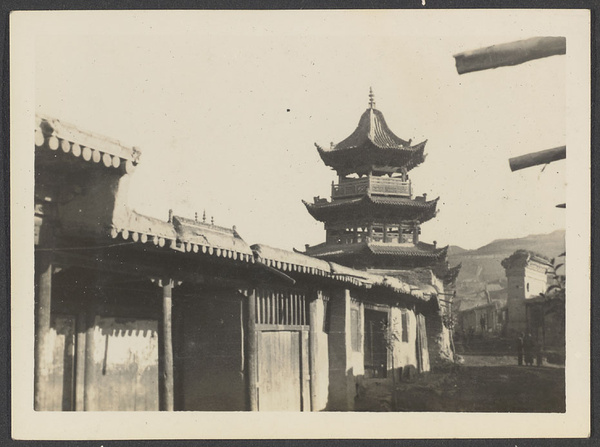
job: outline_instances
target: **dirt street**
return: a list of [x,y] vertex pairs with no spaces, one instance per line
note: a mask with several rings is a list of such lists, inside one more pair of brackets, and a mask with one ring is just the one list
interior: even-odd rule
[[516,360],[509,357],[465,356],[465,363],[449,372],[435,372],[422,375],[412,383],[400,382],[396,387],[396,400],[392,398],[392,387],[383,383],[368,385],[356,402],[358,411],[427,411],[462,412],[565,412],[565,385],[564,368],[553,366],[529,367],[516,365]]

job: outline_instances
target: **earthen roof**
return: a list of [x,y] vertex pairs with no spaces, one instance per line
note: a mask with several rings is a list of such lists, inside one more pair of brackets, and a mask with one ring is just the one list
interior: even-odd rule
[[120,238],[134,242],[147,243],[160,247],[165,247],[183,252],[211,255],[246,262],[254,262],[253,252],[249,246],[234,229],[227,228],[200,222],[174,215],[170,223],[156,218],[142,215],[134,211],[129,211],[127,219],[121,219],[117,224],[111,228],[110,233],[113,238]]

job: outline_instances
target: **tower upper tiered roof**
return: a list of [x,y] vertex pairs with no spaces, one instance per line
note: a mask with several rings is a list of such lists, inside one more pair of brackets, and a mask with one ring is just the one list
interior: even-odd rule
[[390,173],[399,172],[405,167],[407,171],[421,164],[425,159],[424,149],[426,144],[426,140],[413,146],[410,140],[406,141],[394,134],[388,126],[382,113],[376,109],[373,95],[371,90],[369,106],[360,118],[357,128],[352,134],[337,144],[332,144],[328,149],[315,144],[324,163],[337,171],[339,175],[377,173]]

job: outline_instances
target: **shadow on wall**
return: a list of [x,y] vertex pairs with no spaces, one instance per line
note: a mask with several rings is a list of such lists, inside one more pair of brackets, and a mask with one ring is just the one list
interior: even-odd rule
[[363,375],[354,376],[354,369],[350,368],[344,374],[344,369],[330,367],[329,381],[328,398],[327,404],[323,411],[349,411],[354,409],[355,400],[359,394],[360,383],[364,377]]

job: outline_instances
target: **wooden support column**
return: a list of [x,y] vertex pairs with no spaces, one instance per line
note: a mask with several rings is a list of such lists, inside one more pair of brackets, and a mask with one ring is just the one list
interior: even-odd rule
[[301,403],[301,411],[312,411],[312,393],[311,380],[310,351],[311,347],[309,342],[310,336],[308,330],[303,330],[300,332],[301,340],[300,344],[301,352]]
[[85,379],[85,364],[86,342],[86,317],[85,312],[82,311],[78,313],[76,323],[76,342],[75,365],[75,404],[74,406],[76,411],[84,411]]
[[39,411],[44,410],[45,396],[44,384],[50,359],[48,359],[47,337],[50,330],[51,312],[52,266],[51,252],[36,252],[36,265],[35,272],[37,288],[37,294],[35,301],[35,335],[34,380],[34,410]]
[[419,231],[420,227],[419,223],[415,223],[413,227],[413,243],[416,244],[419,242]]
[[310,376],[311,402],[310,411],[316,411],[317,391],[318,387],[317,357],[316,353],[317,347],[317,325],[319,321],[317,308],[318,302],[321,298],[322,292],[317,290],[315,298],[310,300],[309,307],[309,321],[310,325],[309,340],[309,354]]
[[160,389],[160,411],[174,411],[174,405],[173,356],[172,333],[172,299],[173,279],[167,279],[161,281],[159,285],[162,287],[162,351],[161,355],[163,367],[162,370],[162,377]]
[[85,320],[86,320],[85,341],[84,380],[84,401],[83,406],[85,411],[91,411],[95,410],[96,398],[95,367],[94,356],[95,342],[94,344],[95,328],[95,306],[89,306],[87,310]]
[[257,344],[256,321],[256,289],[251,289],[246,297],[248,305],[247,320],[248,335],[247,340],[247,353],[246,357],[247,363],[247,381],[248,397],[249,411],[258,411],[258,404],[257,383],[258,379],[257,374]]

